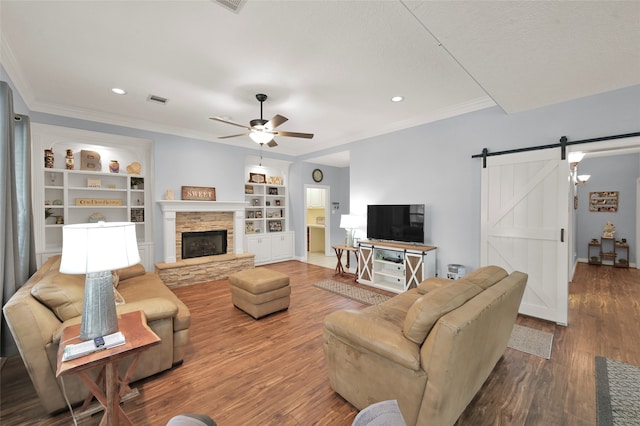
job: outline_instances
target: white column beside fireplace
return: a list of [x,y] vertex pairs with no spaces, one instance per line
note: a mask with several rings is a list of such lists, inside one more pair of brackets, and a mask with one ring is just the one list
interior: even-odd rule
[[234,237],[233,242],[234,254],[240,254],[244,253],[243,241],[244,229],[244,210],[248,203],[241,201],[236,202],[214,201],[165,200],[157,201],[161,208],[163,216],[163,250],[165,263],[173,263],[177,261],[176,248],[176,213],[181,212],[233,212],[233,233]]

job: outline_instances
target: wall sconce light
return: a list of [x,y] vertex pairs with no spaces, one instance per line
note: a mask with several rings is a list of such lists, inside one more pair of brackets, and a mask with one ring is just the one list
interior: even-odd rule
[[591,176],[589,175],[578,175],[578,166],[579,162],[583,159],[585,154],[581,152],[570,152],[569,156],[571,175],[575,186],[581,185],[585,185]]
[[574,183],[576,186],[581,185],[581,186],[585,185],[588,180],[590,179],[591,175],[576,175],[575,181]]

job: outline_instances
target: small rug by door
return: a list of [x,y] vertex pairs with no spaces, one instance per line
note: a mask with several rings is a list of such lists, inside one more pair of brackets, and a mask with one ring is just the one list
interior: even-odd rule
[[508,343],[508,347],[523,352],[541,357],[550,360],[553,340],[553,334],[546,332],[515,324],[512,331],[511,337]]
[[326,280],[314,284],[314,286],[340,295],[347,298],[369,305],[377,305],[391,298],[389,296],[385,295],[350,284],[334,280]]
[[595,361],[597,420],[597,426],[614,425],[640,425],[640,367],[607,358],[596,356]]

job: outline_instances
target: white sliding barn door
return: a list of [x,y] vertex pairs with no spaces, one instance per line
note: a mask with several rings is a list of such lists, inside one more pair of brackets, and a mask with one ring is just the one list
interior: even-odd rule
[[567,162],[560,159],[560,148],[487,157],[487,167],[482,169],[481,220],[481,265],[498,265],[510,272],[517,270],[528,274],[528,280],[519,313],[567,325],[568,297],[568,258],[567,231],[569,210],[569,167]]

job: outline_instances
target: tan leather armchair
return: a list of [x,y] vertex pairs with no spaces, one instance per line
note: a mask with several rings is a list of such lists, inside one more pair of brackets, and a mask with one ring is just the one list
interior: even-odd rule
[[489,266],[477,270],[460,280],[454,281],[431,277],[416,288],[399,295],[382,304],[359,310],[341,310],[328,315],[324,322],[324,350],[329,369],[329,380],[333,389],[358,409],[386,400],[397,400],[407,425],[452,425],[482,386],[506,348],[516,317],[527,280],[526,274],[517,271],[509,275],[501,267]]

